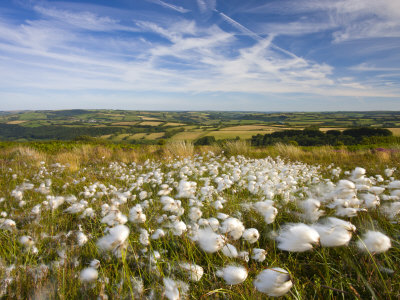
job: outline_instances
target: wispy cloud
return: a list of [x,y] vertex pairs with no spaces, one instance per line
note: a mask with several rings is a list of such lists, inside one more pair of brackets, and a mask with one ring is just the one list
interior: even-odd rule
[[[64,8],[44,2],[33,7],[39,17],[17,21],[5,18],[0,21],[0,96],[18,94],[19,100],[24,90],[28,98],[30,92],[39,94],[76,93],[88,101],[95,99],[94,93],[112,95],[127,93],[120,97],[128,101],[129,94],[156,93],[159,100],[162,94],[171,93],[183,101],[184,96],[196,97],[200,94],[214,93],[222,97],[236,93],[243,99],[248,95],[260,98],[302,94],[311,97],[400,97],[399,85],[383,78],[359,77],[359,73],[377,72],[398,73],[399,68],[379,65],[375,62],[365,63],[358,61],[345,69],[353,74],[339,74],[335,65],[326,61],[301,56],[289,43],[282,47],[277,38],[283,35],[300,36],[309,33],[324,31],[341,33],[351,29],[340,18],[350,12],[342,11],[325,23],[319,19],[295,20],[283,23],[259,21],[247,23],[231,17],[216,8],[216,2],[211,0],[199,0],[190,7],[192,12],[199,8],[201,13],[199,19],[192,18],[185,8],[156,0],[150,0],[168,10],[172,16],[159,19],[157,15],[121,21],[117,15],[96,12]],[[322,1],[329,9],[319,3],[318,10],[331,14],[350,8],[340,8],[338,2]],[[305,0],[295,9],[304,11],[313,9],[310,0]],[[364,9],[353,8],[357,13],[354,23],[364,16]],[[337,40],[337,44],[347,44],[342,40]],[[173,96],[164,96],[172,102]],[[355,34],[349,33],[354,40]]]
[[68,24],[77,28],[87,30],[104,32],[111,31],[119,30],[124,31],[137,31],[134,28],[122,25],[116,20],[107,16],[99,16],[91,12],[86,11],[76,12],[65,10],[35,5],[34,10],[39,13],[46,18],[60,21],[61,23]]

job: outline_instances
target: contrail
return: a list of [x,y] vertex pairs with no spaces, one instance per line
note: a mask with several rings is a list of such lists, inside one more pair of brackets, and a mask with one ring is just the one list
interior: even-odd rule
[[[252,31],[247,28],[238,22],[232,19],[232,18],[221,12],[216,9],[213,10],[218,13],[223,19],[229,23],[234,27],[243,33],[251,37],[257,41],[261,41],[265,40],[264,38]],[[299,58],[299,57],[292,53],[278,46],[271,42],[270,45],[273,48],[293,58]]]
[[167,3],[163,1],[159,0],[146,0],[148,1],[162,6],[179,12],[182,13],[186,13],[190,11],[191,10],[186,9],[182,7]]

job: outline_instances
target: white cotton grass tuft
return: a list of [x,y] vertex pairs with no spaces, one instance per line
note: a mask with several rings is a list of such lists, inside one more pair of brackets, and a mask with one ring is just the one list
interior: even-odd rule
[[113,250],[117,248],[122,246],[128,237],[130,232],[128,227],[124,225],[118,225],[108,230],[108,234],[98,240],[97,245],[100,249],[101,250],[106,251]]
[[362,239],[357,242],[357,246],[363,251],[367,251],[371,253],[375,253],[377,254],[385,252],[391,248],[391,242],[389,237],[382,233],[377,231],[368,231],[363,235]]
[[84,269],[83,269],[80,274],[80,278],[81,282],[86,283],[91,283],[96,281],[98,277],[98,271],[93,267],[89,267]]
[[257,276],[253,282],[254,285],[258,291],[266,294],[272,297],[279,297],[285,295],[291,288],[293,284],[290,277],[289,273],[285,270],[281,268],[271,268],[261,271]]
[[229,217],[223,221],[222,225],[220,229],[221,233],[225,233],[226,234],[234,240],[235,240],[239,239],[242,235],[245,229],[243,224],[239,219],[231,217]]
[[209,253],[213,253],[218,251],[222,249],[222,248],[225,244],[225,237],[221,235],[217,234],[209,228],[205,228],[207,229],[199,229],[196,235],[196,239],[199,245],[202,250]]
[[274,222],[278,211],[273,205],[274,205],[274,201],[270,200],[266,200],[264,201],[260,201],[253,204],[254,209],[260,214],[264,217],[265,223],[270,224]]
[[34,246],[34,241],[32,237],[28,236],[23,236],[19,238],[19,242],[25,247],[30,247]]
[[179,294],[178,284],[172,279],[168,277],[164,277],[166,278],[163,278],[164,288],[164,296],[170,300],[176,300],[180,299],[180,292]]
[[311,222],[315,222],[325,213],[322,209],[321,211],[320,208],[321,204],[319,200],[311,198],[308,199],[300,202],[299,205],[303,211],[301,215],[302,218],[307,221]]
[[356,227],[352,223],[333,217],[329,217],[324,220],[323,223],[311,225],[320,235],[320,242],[322,247],[334,247],[347,245],[351,239],[353,231],[355,233]]
[[159,228],[157,229],[156,229],[154,233],[151,235],[151,239],[156,240],[160,238],[165,236],[165,233],[163,229]]
[[243,233],[243,239],[244,239],[251,244],[256,243],[259,238],[260,235],[257,229],[255,228],[247,228]]
[[238,252],[235,246],[231,244],[226,244],[221,250],[222,253],[226,256],[230,258],[234,258],[238,257]]
[[76,241],[78,245],[79,247],[80,245],[80,247],[84,245],[88,242],[88,238],[82,231],[78,231],[76,234]]
[[285,225],[280,232],[276,239],[278,243],[278,249],[291,252],[302,252],[307,251],[312,249],[314,245],[318,244],[320,236],[316,230],[309,226],[305,224],[301,223]]
[[179,267],[185,271],[187,274],[188,272],[189,278],[190,280],[196,282],[200,281],[204,273],[204,269],[200,266],[195,264],[187,263],[179,263]]
[[254,248],[252,251],[252,255],[251,258],[256,261],[259,262],[263,262],[266,258],[266,250],[258,248]]
[[246,280],[248,273],[247,269],[242,266],[230,265],[226,267],[217,271],[216,275],[223,278],[227,284],[232,285],[240,284]]
[[146,220],[146,216],[143,212],[142,206],[139,203],[129,210],[129,220],[134,223],[144,223]]

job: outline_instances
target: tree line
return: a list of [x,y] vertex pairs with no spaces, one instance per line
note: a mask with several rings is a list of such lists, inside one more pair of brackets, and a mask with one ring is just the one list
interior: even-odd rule
[[272,145],[278,143],[292,144],[302,146],[308,146],[331,145],[333,146],[344,145],[371,144],[376,142],[380,143],[384,142],[393,142],[398,140],[398,138],[393,136],[392,132],[390,130],[383,128],[375,128],[364,127],[360,128],[351,128],[343,131],[335,130],[330,130],[323,132],[318,129],[308,128],[301,130],[286,130],[278,131],[268,134],[263,135],[259,134],[251,137],[251,144],[254,146],[263,146]]

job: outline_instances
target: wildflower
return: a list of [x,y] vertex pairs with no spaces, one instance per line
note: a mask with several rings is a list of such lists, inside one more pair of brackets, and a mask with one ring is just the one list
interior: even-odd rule
[[105,236],[98,240],[97,245],[101,250],[112,250],[122,246],[129,235],[129,229],[127,226],[123,225],[117,225],[109,230],[109,233]]
[[252,251],[252,255],[251,257],[252,259],[257,261],[258,262],[263,262],[266,258],[266,250],[258,248],[254,248]]
[[235,246],[231,244],[226,244],[221,250],[224,255],[231,258],[234,258],[238,256],[238,254],[237,250]]
[[90,283],[96,281],[98,277],[98,272],[96,269],[92,267],[88,267],[88,268],[83,269],[80,274],[80,280],[85,283]]
[[221,233],[225,233],[229,235],[232,239],[236,240],[240,238],[242,235],[245,229],[242,222],[235,218],[232,217],[225,219],[220,230],[221,230]]
[[285,295],[289,291],[293,284],[287,271],[283,269],[279,268],[273,268],[267,269],[259,273],[253,283],[257,290],[270,296],[275,297],[279,297]]
[[319,233],[321,246],[326,247],[333,247],[347,245],[352,237],[352,232],[356,231],[356,227],[351,223],[334,217],[330,217],[325,220],[325,223],[321,224],[315,224],[311,226]]
[[276,239],[278,242],[278,248],[282,250],[293,252],[302,252],[313,249],[313,244],[318,244],[320,236],[316,230],[309,226],[301,223],[298,224],[292,224],[287,226],[282,229],[279,235]]
[[229,266],[217,271],[216,275],[223,278],[227,284],[232,285],[239,284],[245,281],[247,277],[248,273],[248,271],[242,266],[229,265]]
[[210,229],[206,228],[207,229],[202,229],[198,230],[198,232],[196,236],[196,239],[199,245],[202,250],[209,253],[213,253],[218,251],[221,250],[225,243],[225,239],[224,236],[220,235],[217,234]]
[[179,291],[177,283],[172,279],[167,277],[166,276],[163,280],[164,286],[164,295],[170,300],[176,300],[180,299]]
[[254,228],[248,228],[250,229],[246,229],[243,233],[243,238],[251,244],[257,242],[257,239],[258,241],[260,235],[259,234],[258,230]]
[[172,229],[173,235],[178,236],[182,235],[187,229],[187,228],[186,224],[182,221],[180,221],[176,220],[172,225]]
[[391,242],[389,238],[390,237],[388,237],[382,233],[377,231],[369,231],[365,234],[364,234],[363,238],[357,242],[357,245],[361,250],[366,251],[373,253],[381,253],[385,252],[391,248]]
[[156,229],[156,231],[151,235],[151,239],[157,240],[158,239],[164,236],[165,236],[165,234],[164,230],[160,229]]
[[137,204],[136,206],[130,209],[129,214],[129,220],[134,223],[144,223],[146,220],[146,216],[143,212],[142,207],[140,204]]
[[187,272],[188,272],[190,280],[195,282],[200,281],[201,277],[202,278],[204,271],[202,267],[198,265],[194,264],[186,263],[180,263],[179,266],[181,268]]

